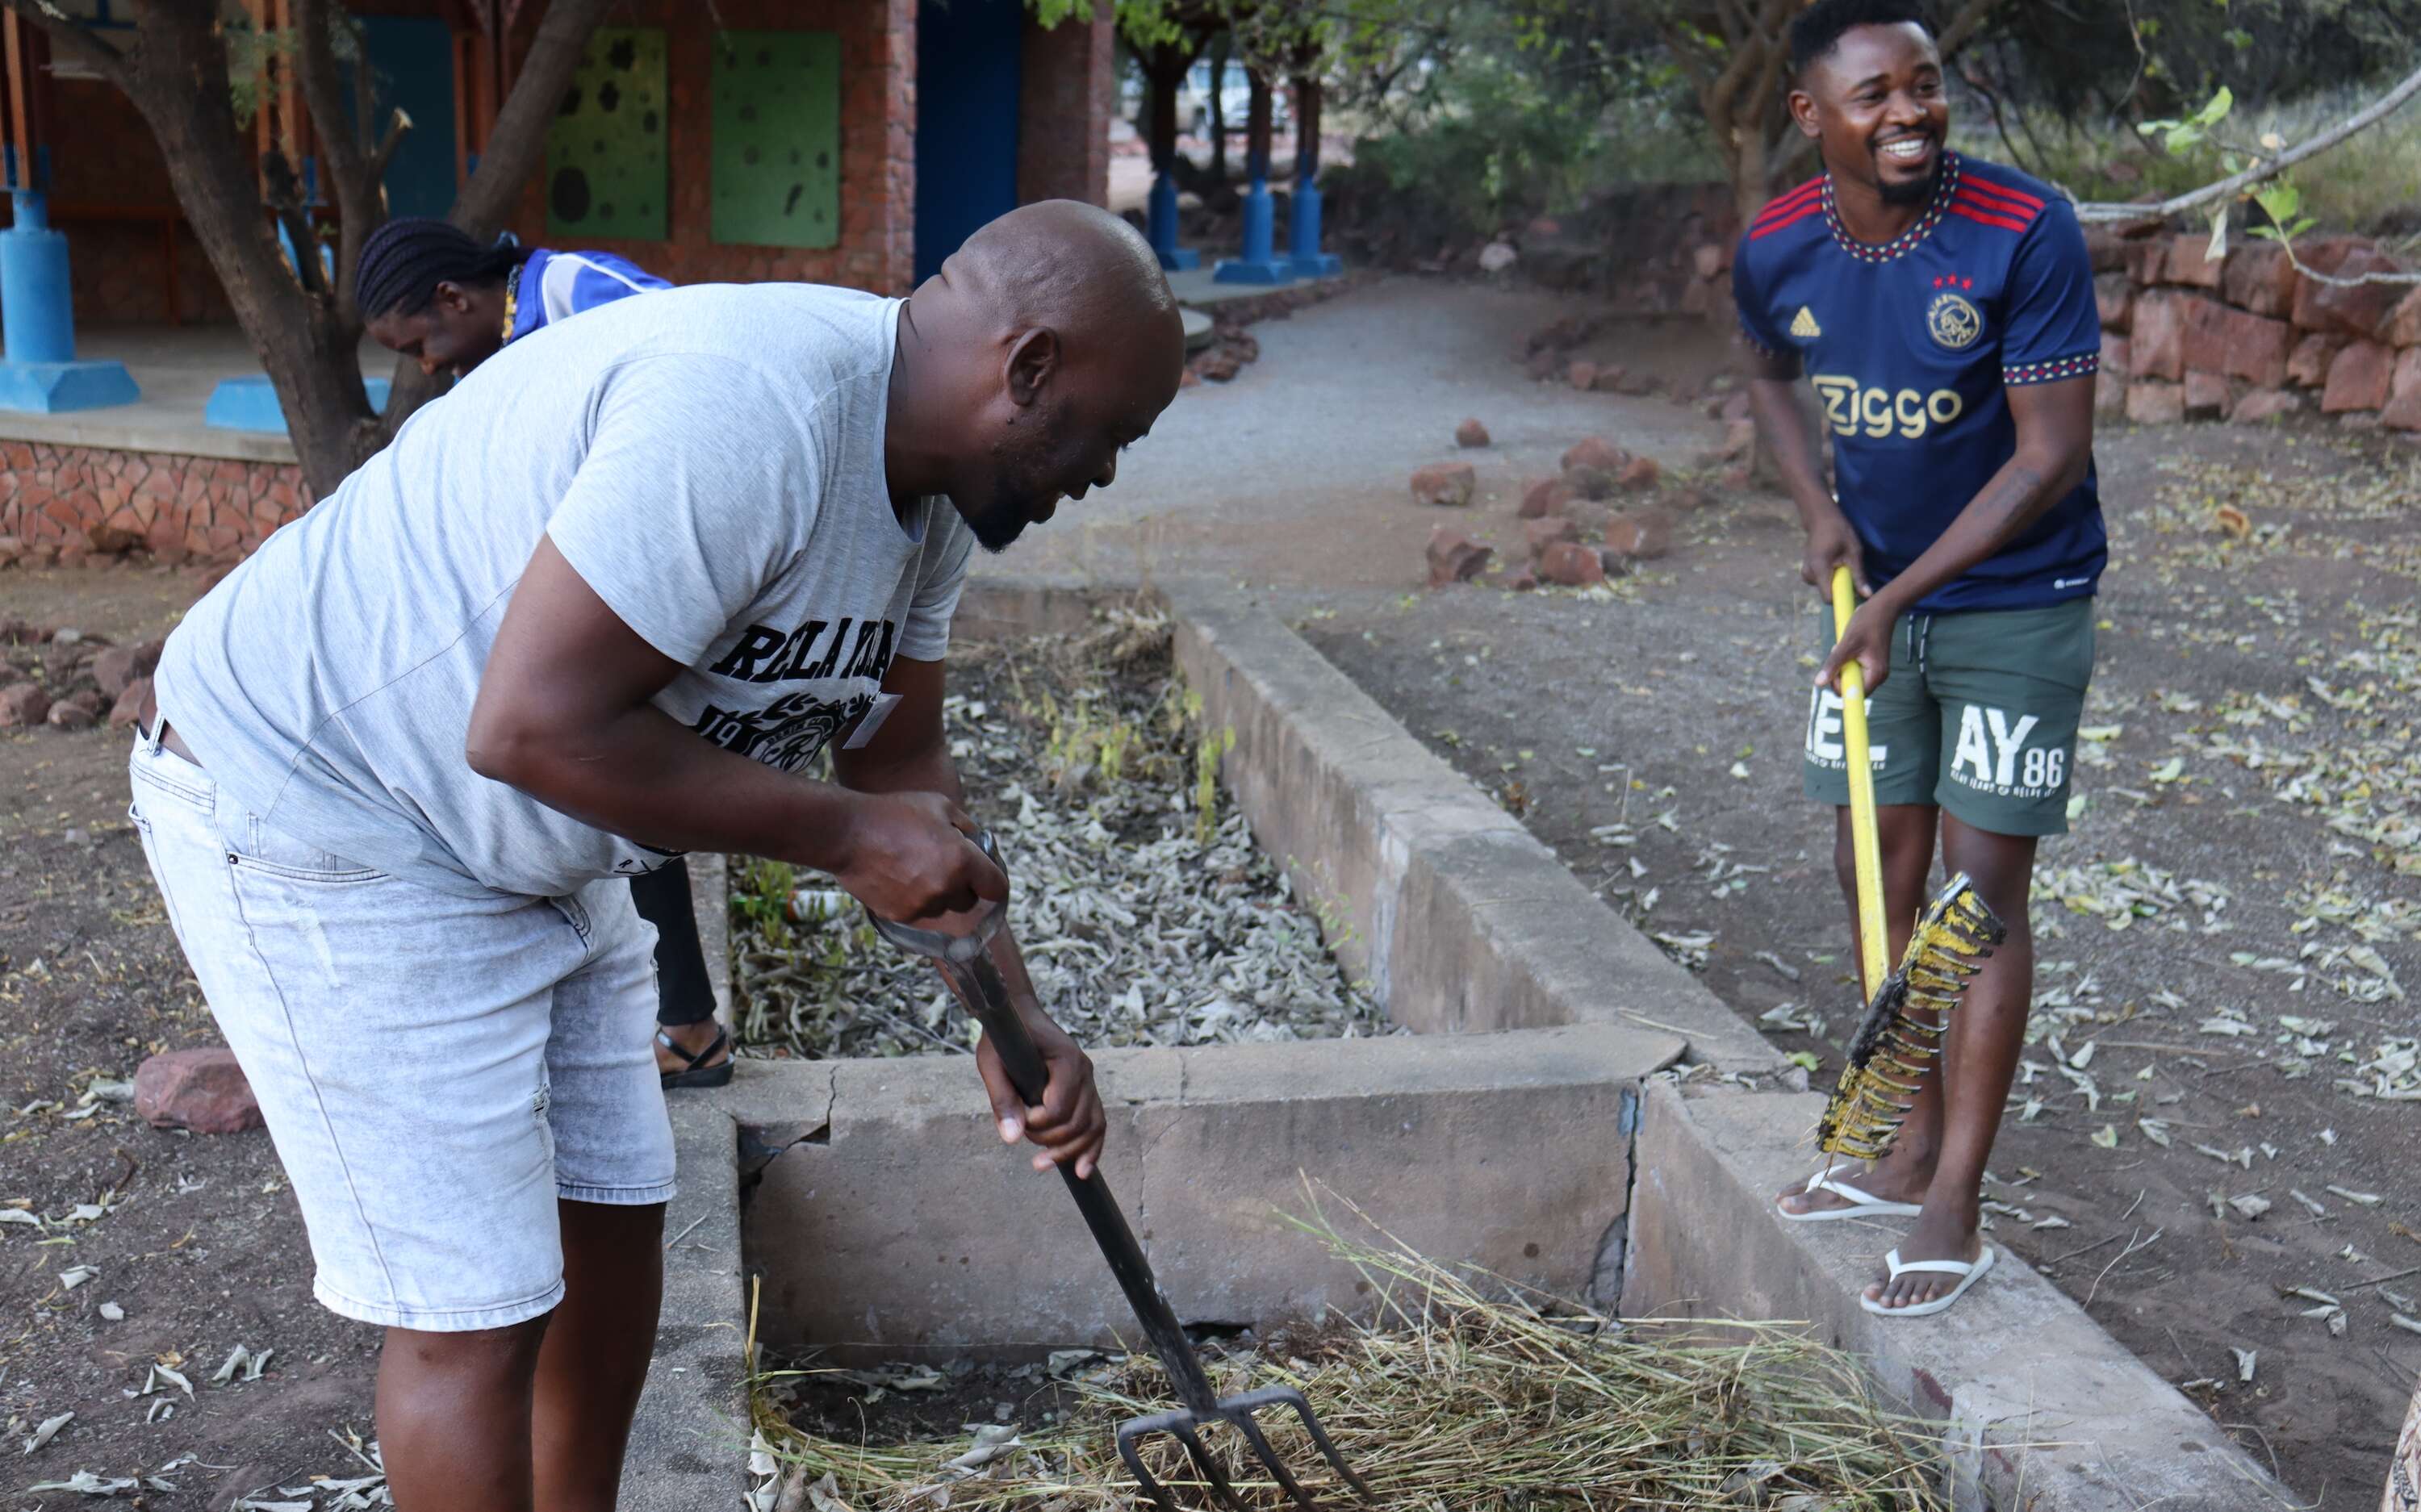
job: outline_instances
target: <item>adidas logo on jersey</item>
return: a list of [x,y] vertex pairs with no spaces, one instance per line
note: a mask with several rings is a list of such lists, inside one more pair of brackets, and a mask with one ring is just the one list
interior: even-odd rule
[[1803,305],[1789,325],[1788,332],[1794,337],[1804,339],[1820,337],[1822,334],[1820,326],[1809,307]]

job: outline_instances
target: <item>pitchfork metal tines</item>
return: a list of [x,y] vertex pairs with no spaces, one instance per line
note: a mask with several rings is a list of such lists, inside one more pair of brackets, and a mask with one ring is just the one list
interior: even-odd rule
[[[1345,1462],[1301,1392],[1289,1387],[1270,1387],[1220,1398],[1099,1170],[1082,1180],[1065,1164],[1061,1176],[1180,1400],[1181,1410],[1129,1420],[1117,1430],[1117,1453],[1159,1512],[1179,1512],[1175,1499],[1145,1463],[1139,1445],[1160,1433],[1175,1439],[1222,1509],[1246,1512],[1237,1489],[1200,1431],[1217,1423],[1241,1435],[1254,1458],[1300,1512],[1318,1512],[1322,1504],[1305,1489],[1270,1442],[1254,1414],[1263,1407],[1291,1407],[1335,1474],[1367,1504],[1376,1505],[1367,1486]],[[991,906],[966,934],[954,935],[874,918],[876,930],[901,948],[931,959],[994,1045],[1011,1083],[1030,1106],[1040,1103],[1048,1072],[986,947],[1006,918],[1006,903]],[[976,837],[977,845],[998,863],[998,852],[988,834]]]
[[1871,1161],[1882,1159],[1892,1146],[1927,1074],[1939,1061],[1949,1016],[1981,964],[2006,938],[2007,928],[1981,898],[1965,873],[1954,876],[1918,918],[1902,960],[1874,994],[1848,1052],[1847,1061],[1819,1124],[1819,1145],[1825,1152]]

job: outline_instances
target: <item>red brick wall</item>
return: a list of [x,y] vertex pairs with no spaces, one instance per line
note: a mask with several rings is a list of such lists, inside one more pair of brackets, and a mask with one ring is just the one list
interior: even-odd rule
[[1060,197],[1107,204],[1108,121],[1117,102],[1112,0],[1097,0],[1090,23],[1070,20],[1048,31],[1028,21],[1023,42],[1020,104],[1019,197],[1023,202]]
[[[674,282],[794,280],[840,284],[885,293],[907,293],[913,275],[915,0],[716,0],[721,25],[732,29],[828,30],[839,33],[841,49],[841,236],[836,247],[820,249],[716,245],[711,240],[710,198],[711,33],[690,0],[629,0],[609,16],[610,24],[664,26],[668,30],[670,235],[664,241],[586,239],[580,244],[615,252]],[[527,244],[554,244],[547,233],[541,172],[524,191],[512,228]]]
[[88,529],[107,523],[136,532],[154,553],[169,559],[235,560],[307,507],[309,496],[298,466],[176,455],[11,442],[0,444],[0,536],[18,539],[39,561],[55,550],[76,554],[88,548]]

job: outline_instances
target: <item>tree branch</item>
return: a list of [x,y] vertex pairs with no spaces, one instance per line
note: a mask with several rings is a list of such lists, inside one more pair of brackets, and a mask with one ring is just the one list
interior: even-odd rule
[[133,66],[127,55],[74,19],[63,15],[39,0],[0,0],[0,5],[45,31],[59,49],[78,58],[123,92],[133,93]]
[[1946,63],[1978,32],[2002,0],[1968,0],[1966,4],[1936,34],[1938,53]]
[[2163,219],[2234,195],[2251,186],[2272,179],[2301,163],[2328,150],[2389,116],[2421,91],[2421,70],[2415,70],[2376,102],[2317,135],[2222,180],[2155,204],[2082,201],[2070,195],[2080,222],[2104,223]]
[[[331,294],[338,320],[350,326],[359,316],[353,305],[353,278],[361,244],[379,221],[379,174],[372,168],[360,133],[368,129],[367,120],[347,124],[333,33],[340,13],[325,0],[293,0],[292,23],[296,37],[291,55],[305,105],[313,121],[319,156],[337,213],[337,241]],[[297,257],[317,254],[298,243]],[[367,58],[356,61],[356,68],[367,73]]]
[[387,132],[371,153],[368,165],[372,182],[383,182],[383,176],[401,142],[414,124],[409,115],[398,106],[392,110]]
[[551,0],[522,65],[521,72],[498,114],[476,172],[456,201],[451,220],[478,242],[488,240],[500,229],[543,154],[547,122],[556,114],[586,45],[611,0]]

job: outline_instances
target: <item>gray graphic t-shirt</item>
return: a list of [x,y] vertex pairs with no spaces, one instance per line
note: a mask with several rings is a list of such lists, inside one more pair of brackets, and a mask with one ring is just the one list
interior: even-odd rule
[[597,830],[471,771],[464,753],[468,721],[498,623],[542,534],[633,631],[684,668],[653,702],[701,738],[783,771],[797,771],[872,708],[892,660],[942,658],[973,538],[946,499],[921,500],[903,527],[884,484],[882,431],[899,301],[812,285],[694,286],[605,306],[511,344],[405,424],[393,444],[272,539],[193,609],[168,641],[156,682],[162,711],[221,787],[274,830],[440,891],[560,896],[595,878],[651,870],[665,853]]

